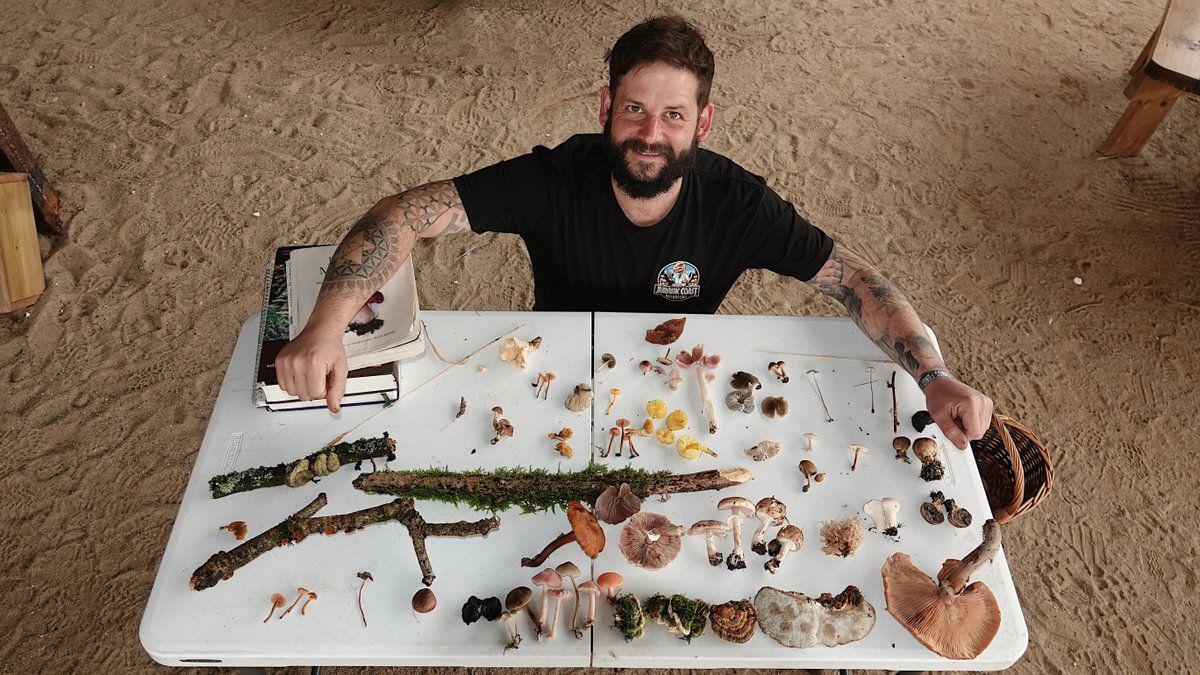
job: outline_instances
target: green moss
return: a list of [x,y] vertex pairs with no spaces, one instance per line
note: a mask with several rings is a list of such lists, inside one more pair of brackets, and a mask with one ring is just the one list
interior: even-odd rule
[[624,594],[610,600],[614,608],[614,626],[624,637],[627,642],[643,636],[646,616],[637,597],[632,594]]

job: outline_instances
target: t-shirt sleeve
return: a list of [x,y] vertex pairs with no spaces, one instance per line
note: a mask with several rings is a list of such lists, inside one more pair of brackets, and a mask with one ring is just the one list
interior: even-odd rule
[[550,152],[544,147],[538,145],[528,154],[494,164],[457,177],[453,179],[472,230],[477,233],[492,232],[514,233],[525,236],[543,223],[549,208],[551,192],[547,177],[552,173],[548,171],[546,155]]
[[747,234],[742,243],[742,255],[744,267],[749,269],[762,268],[803,281],[812,279],[830,257],[834,242],[826,233],[800,216],[792,204],[768,188],[763,190],[763,196],[758,209],[747,230]]

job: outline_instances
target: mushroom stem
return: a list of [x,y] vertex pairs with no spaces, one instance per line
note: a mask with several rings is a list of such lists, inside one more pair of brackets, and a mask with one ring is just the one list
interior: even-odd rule
[[533,557],[522,558],[521,562],[521,566],[526,567],[536,567],[542,565],[548,557],[561,547],[577,540],[574,531],[569,531],[561,534],[549,543],[543,550]]
[[595,618],[595,613],[597,594],[591,593],[589,596],[589,603],[587,620],[584,623],[580,628],[581,632],[589,628],[594,624]]
[[730,516],[729,521],[733,531],[734,549],[727,558],[727,566],[730,570],[744,568],[745,566],[743,557],[741,517],[735,514]]
[[761,555],[766,554],[765,532],[772,519],[759,515],[760,525],[756,529],[752,537],[752,543],[751,547],[752,551]]
[[702,364],[697,364],[695,371],[696,379],[700,397],[702,402],[703,411],[708,421],[708,430],[709,434],[715,434],[718,428],[715,415],[715,411],[707,386],[705,374],[708,369],[704,368]]
[[717,550],[716,545],[715,538],[712,532],[708,532],[705,536],[709,563],[713,566],[719,566],[723,559],[723,555]]
[[561,599],[561,595],[555,596],[555,603],[553,612],[553,616],[548,637],[550,639],[554,639],[556,635],[557,625],[560,612]]
[[967,582],[976,569],[993,558],[999,550],[1001,543],[1000,527],[994,519],[990,519],[983,525],[983,532],[984,538],[981,544],[960,561],[948,560],[938,575],[939,585],[943,590],[956,594],[961,593]]
[[813,369],[806,372],[810,375],[816,389],[824,410],[826,417],[826,422],[833,422],[834,420],[830,414],[829,410],[824,398],[817,379],[818,370]]
[[854,471],[856,470],[856,466],[861,448],[856,447],[854,450],[854,458],[853,458],[851,470]]

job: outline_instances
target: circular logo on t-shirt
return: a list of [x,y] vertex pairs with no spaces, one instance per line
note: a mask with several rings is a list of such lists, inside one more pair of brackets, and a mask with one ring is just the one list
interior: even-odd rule
[[698,297],[700,292],[700,282],[698,268],[692,263],[681,260],[665,265],[658,273],[654,284],[653,293],[671,301],[681,301]]

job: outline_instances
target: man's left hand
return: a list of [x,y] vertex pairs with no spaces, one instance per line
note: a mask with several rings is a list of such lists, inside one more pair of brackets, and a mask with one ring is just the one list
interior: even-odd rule
[[994,407],[991,399],[968,385],[948,377],[938,377],[928,384],[925,390],[926,406],[934,421],[950,441],[961,450],[965,450],[969,440],[976,440],[981,438],[990,426]]

